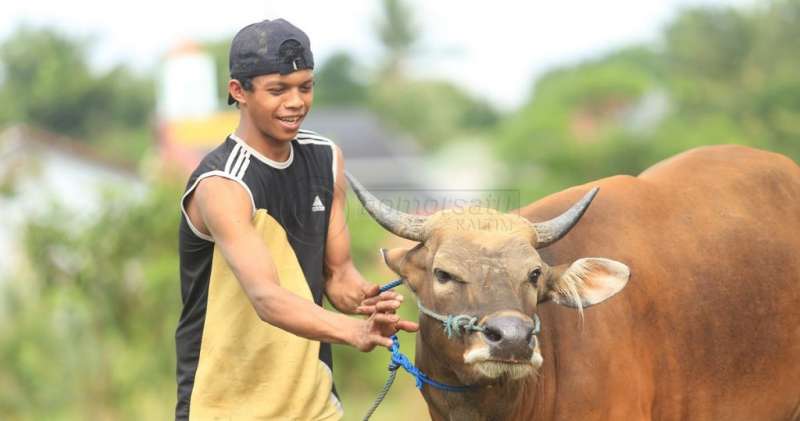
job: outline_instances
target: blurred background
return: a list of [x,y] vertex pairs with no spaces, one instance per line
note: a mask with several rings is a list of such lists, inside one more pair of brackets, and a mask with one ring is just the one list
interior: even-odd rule
[[[773,150],[800,160],[800,0],[750,1],[723,0],[642,2],[623,0],[596,2],[560,1],[535,6],[509,0],[485,2],[403,0],[315,2],[240,2],[234,6],[142,0],[133,4],[29,1],[5,3],[0,21],[0,418],[7,420],[149,420],[172,418],[175,401],[174,331],[180,309],[177,251],[178,202],[187,176],[200,157],[235,128],[238,114],[225,104],[228,42],[239,28],[258,19],[284,17],[309,33],[317,60],[315,108],[304,125],[334,139],[344,150],[348,168],[377,192],[409,192],[427,198],[445,191],[448,197],[479,198],[501,191],[514,193],[507,210],[575,184],[620,173],[634,175],[660,160],[698,145],[735,143]],[[335,349],[335,379],[349,419],[360,419],[385,380],[389,353],[380,349],[366,355],[339,345]],[[377,257],[378,248],[402,244],[363,215],[358,204],[350,200],[348,215],[356,264],[377,284],[393,279]],[[425,405],[409,377],[402,373],[374,420],[428,419]],[[401,336],[402,349],[413,356],[414,336]],[[413,304],[404,306],[405,317],[417,319]],[[411,292],[401,289],[412,304]]]

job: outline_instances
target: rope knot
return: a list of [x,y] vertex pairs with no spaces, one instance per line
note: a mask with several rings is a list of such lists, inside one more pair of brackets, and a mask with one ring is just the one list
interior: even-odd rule
[[445,332],[450,340],[454,336],[459,336],[469,331],[482,331],[485,329],[478,325],[478,317],[463,315],[448,315],[445,321],[443,321],[443,325]]

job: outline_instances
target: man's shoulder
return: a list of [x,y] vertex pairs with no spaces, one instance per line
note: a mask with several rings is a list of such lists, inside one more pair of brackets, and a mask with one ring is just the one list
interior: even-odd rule
[[300,144],[316,144],[327,145],[332,147],[336,145],[331,139],[312,130],[304,129],[300,129],[297,134],[296,139]]
[[232,151],[235,142],[231,141],[229,137],[228,137],[213,149],[204,155],[195,169],[192,175],[195,176],[209,171],[220,170],[224,169],[227,160]]

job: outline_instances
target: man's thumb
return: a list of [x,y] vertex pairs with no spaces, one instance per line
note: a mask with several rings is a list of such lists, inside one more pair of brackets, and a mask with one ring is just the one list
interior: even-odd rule
[[365,298],[368,298],[373,297],[378,295],[380,291],[380,287],[376,284],[366,283],[363,288],[364,295],[365,293]]

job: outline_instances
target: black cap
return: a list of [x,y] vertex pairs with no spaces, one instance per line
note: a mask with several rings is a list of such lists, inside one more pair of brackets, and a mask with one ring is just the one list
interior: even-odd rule
[[[300,29],[283,19],[276,19],[254,23],[242,28],[234,37],[231,44],[229,58],[229,69],[231,78],[251,77],[265,74],[278,73],[284,75],[295,71],[314,68],[314,63],[308,36]],[[228,104],[236,102],[229,93]]]

